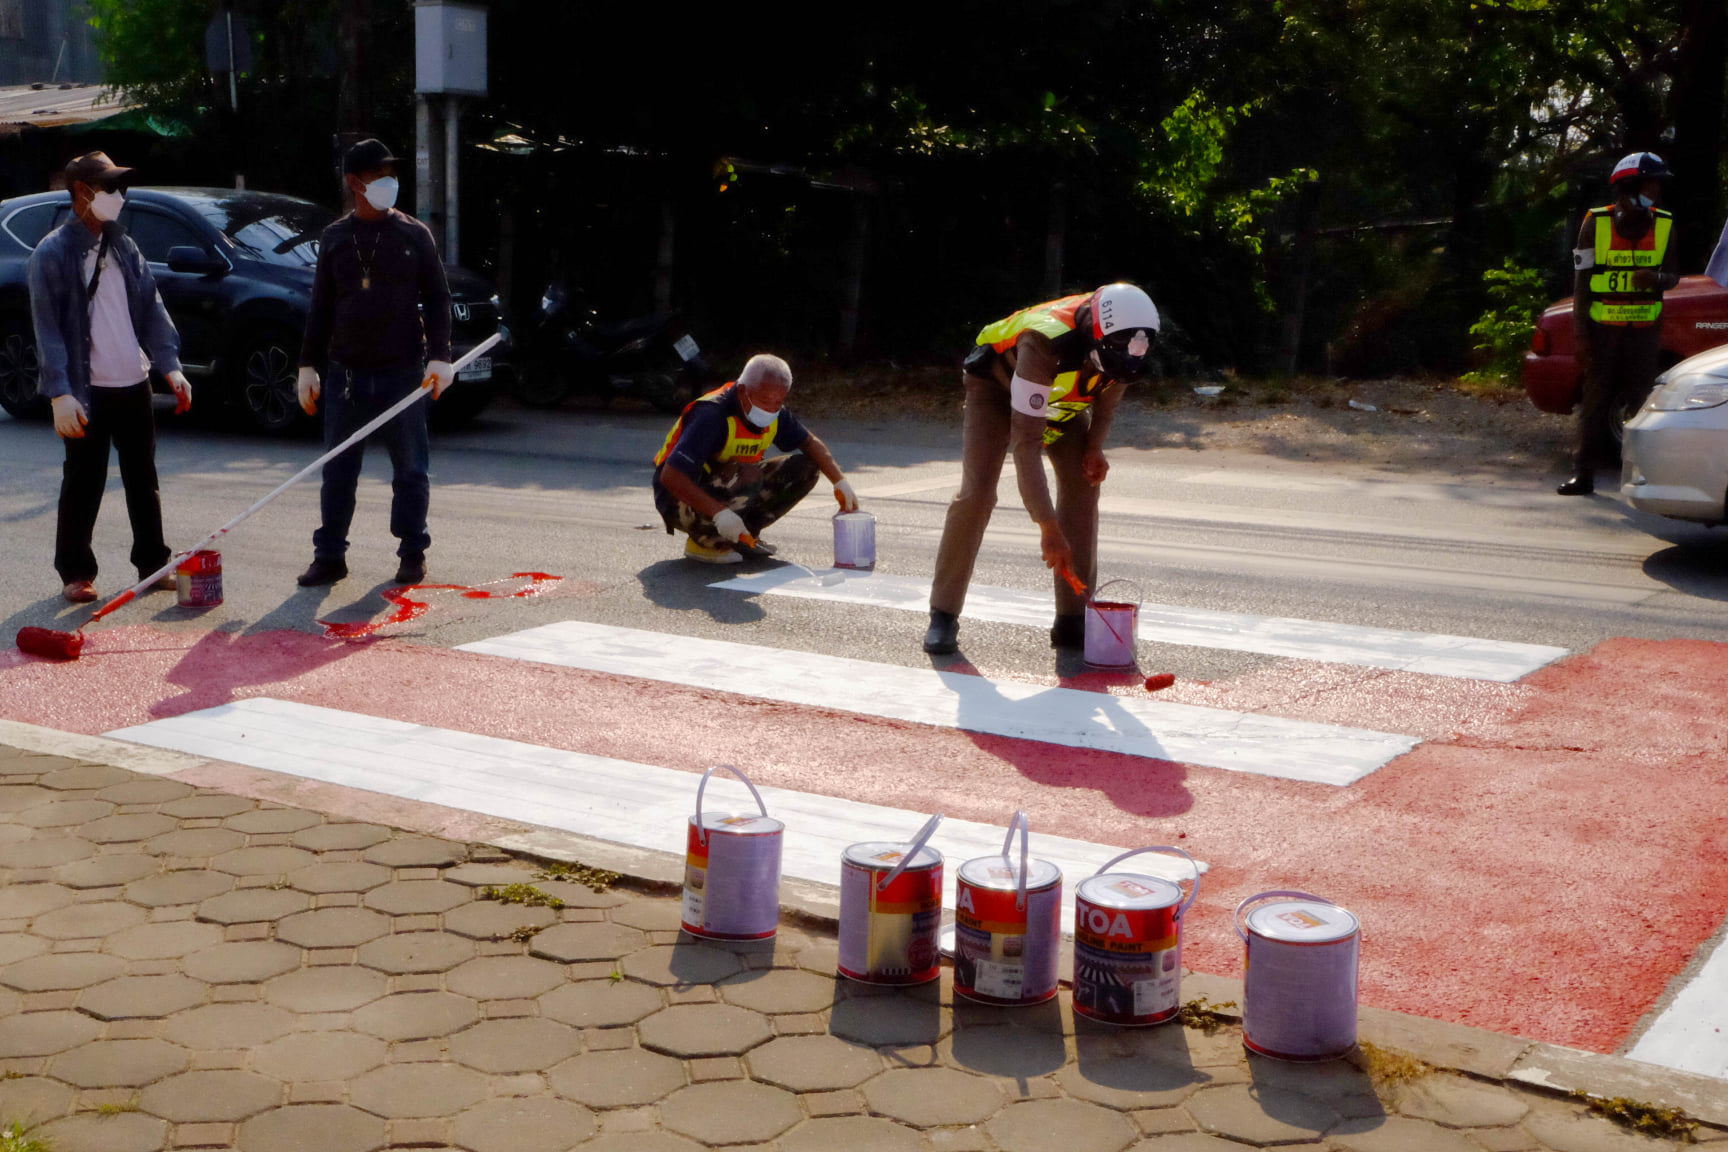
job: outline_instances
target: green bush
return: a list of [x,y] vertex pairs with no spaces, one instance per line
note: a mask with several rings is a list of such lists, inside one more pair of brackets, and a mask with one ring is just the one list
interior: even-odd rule
[[1535,269],[1523,267],[1509,258],[1502,267],[1484,272],[1485,289],[1491,302],[1490,306],[1469,329],[1477,351],[1486,355],[1483,369],[1466,373],[1462,378],[1465,383],[1484,385],[1507,385],[1518,379],[1524,353],[1528,348],[1538,319],[1547,302],[1548,293],[1541,273]]

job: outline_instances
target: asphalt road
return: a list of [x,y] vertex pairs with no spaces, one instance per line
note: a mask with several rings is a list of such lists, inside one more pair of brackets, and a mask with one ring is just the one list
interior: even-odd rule
[[[1556,645],[1581,651],[1610,636],[1728,640],[1728,532],[1640,515],[1609,496],[1557,498],[1547,476],[1519,480],[1401,473],[1216,452],[1115,449],[1104,495],[1099,577],[1138,580],[1153,603]],[[648,491],[651,458],[668,422],[654,412],[528,412],[503,403],[469,430],[435,439],[430,581],[479,586],[531,569],[567,578],[559,596],[537,601],[439,600],[402,638],[448,646],[565,617],[922,666],[920,619],[904,611],[707,591],[741,569],[693,566],[660,527]],[[388,524],[388,460],[376,449],[367,458],[346,581],[328,589],[298,590],[292,577],[309,561],[319,499],[315,479],[291,490],[223,542],[226,604],[211,610],[181,610],[164,591],[111,619],[184,630],[321,630],[318,620],[361,620],[382,613],[395,564]],[[957,470],[958,429],[931,421],[819,425],[878,521],[878,571],[927,578]],[[62,603],[51,561],[61,449],[48,426],[0,418],[0,628],[69,625],[89,612]],[[319,451],[314,440],[277,441],[167,422],[157,451],[169,543],[185,548],[301,467]],[[1008,470],[974,583],[1032,590],[1050,586]],[[1008,673],[1050,675],[1053,656],[1035,629],[967,621],[961,639],[972,663]],[[769,534],[785,559],[823,567],[832,558],[826,484]],[[116,468],[95,537],[105,597],[129,583],[129,532]],[[1263,656],[1148,644],[1141,663],[1198,680],[1241,673]]]

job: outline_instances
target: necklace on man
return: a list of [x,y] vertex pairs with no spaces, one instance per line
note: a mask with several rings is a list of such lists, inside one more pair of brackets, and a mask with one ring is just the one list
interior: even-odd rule
[[356,258],[361,267],[362,274],[361,281],[361,290],[370,290],[370,272],[377,250],[379,237],[375,236],[371,250],[362,261],[359,246],[356,241]]

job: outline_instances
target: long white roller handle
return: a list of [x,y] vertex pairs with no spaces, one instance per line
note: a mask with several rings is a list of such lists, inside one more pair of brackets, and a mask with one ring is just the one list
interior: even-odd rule
[[[205,548],[266,506],[284,492],[369,435],[431,391],[429,376],[422,384],[356,431],[344,441],[309,464],[237,516],[190,548],[173,556],[166,564],[105,605],[92,616],[91,622],[98,620],[132,600],[138,594],[174,569],[184,557]],[[501,341],[502,333],[495,333],[462,356],[453,364],[452,378]]]

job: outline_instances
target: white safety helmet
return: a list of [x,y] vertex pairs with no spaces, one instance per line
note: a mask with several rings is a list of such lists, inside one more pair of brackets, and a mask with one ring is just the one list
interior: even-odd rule
[[1673,175],[1661,157],[1651,152],[1637,152],[1627,155],[1618,161],[1612,171],[1610,178],[1610,187],[1614,186],[1626,180],[1667,179]]
[[1160,318],[1154,303],[1144,290],[1133,284],[1118,282],[1102,286],[1093,293],[1090,303],[1095,356],[1101,369],[1112,378],[1126,380],[1144,376],[1151,346],[1160,329]]

